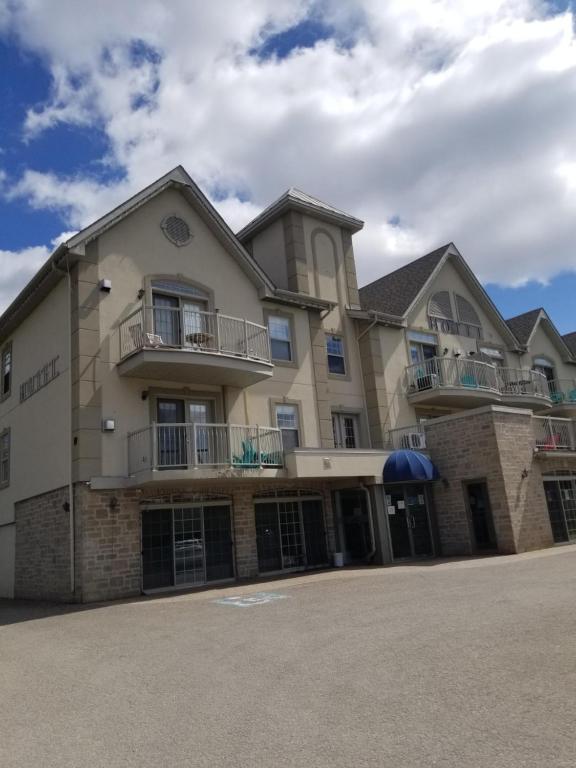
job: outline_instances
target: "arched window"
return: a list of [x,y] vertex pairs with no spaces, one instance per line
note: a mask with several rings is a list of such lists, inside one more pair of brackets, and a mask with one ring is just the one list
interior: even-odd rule
[[446,319],[453,319],[453,315],[450,297],[450,293],[447,291],[440,291],[431,296],[429,301],[428,310],[430,316]]
[[469,336],[473,338],[482,338],[482,331],[480,319],[473,305],[465,298],[457,294],[454,295],[459,323],[459,334],[465,336]]

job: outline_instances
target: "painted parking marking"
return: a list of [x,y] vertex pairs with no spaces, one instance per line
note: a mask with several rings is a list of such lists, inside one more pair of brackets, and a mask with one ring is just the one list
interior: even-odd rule
[[283,594],[267,592],[258,592],[248,595],[232,596],[219,599],[214,601],[215,603],[223,605],[230,605],[240,607],[249,607],[266,604],[276,600],[286,599],[288,596]]

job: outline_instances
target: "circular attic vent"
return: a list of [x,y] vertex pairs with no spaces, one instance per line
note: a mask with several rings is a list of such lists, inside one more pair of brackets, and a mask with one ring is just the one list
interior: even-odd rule
[[191,239],[192,235],[189,227],[186,221],[179,217],[174,215],[170,215],[165,218],[161,225],[163,231],[167,238],[173,243],[178,246],[186,245]]

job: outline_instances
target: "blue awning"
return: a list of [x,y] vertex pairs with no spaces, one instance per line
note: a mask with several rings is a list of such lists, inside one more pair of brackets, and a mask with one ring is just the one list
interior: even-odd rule
[[410,450],[399,450],[392,453],[386,461],[383,472],[383,479],[384,483],[393,483],[422,482],[440,480],[439,472],[431,460],[425,455],[416,451]]

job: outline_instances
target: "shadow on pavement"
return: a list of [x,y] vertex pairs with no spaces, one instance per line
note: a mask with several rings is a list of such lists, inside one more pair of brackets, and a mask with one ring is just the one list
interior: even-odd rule
[[482,557],[462,556],[464,557],[439,558],[426,560],[402,561],[385,565],[354,564],[339,568],[328,568],[235,581],[222,584],[159,592],[155,594],[139,595],[130,598],[82,604],[78,603],[60,603],[18,599],[16,600],[0,599],[0,627],[30,621],[34,621],[69,614],[96,610],[112,606],[131,604],[144,601],[160,601],[168,597],[172,598],[176,596],[196,593],[217,592],[248,589],[255,587],[261,590],[268,584],[297,582],[303,578],[312,579],[317,575],[338,574],[390,570],[400,567],[432,567],[450,563],[486,559],[486,555]]

